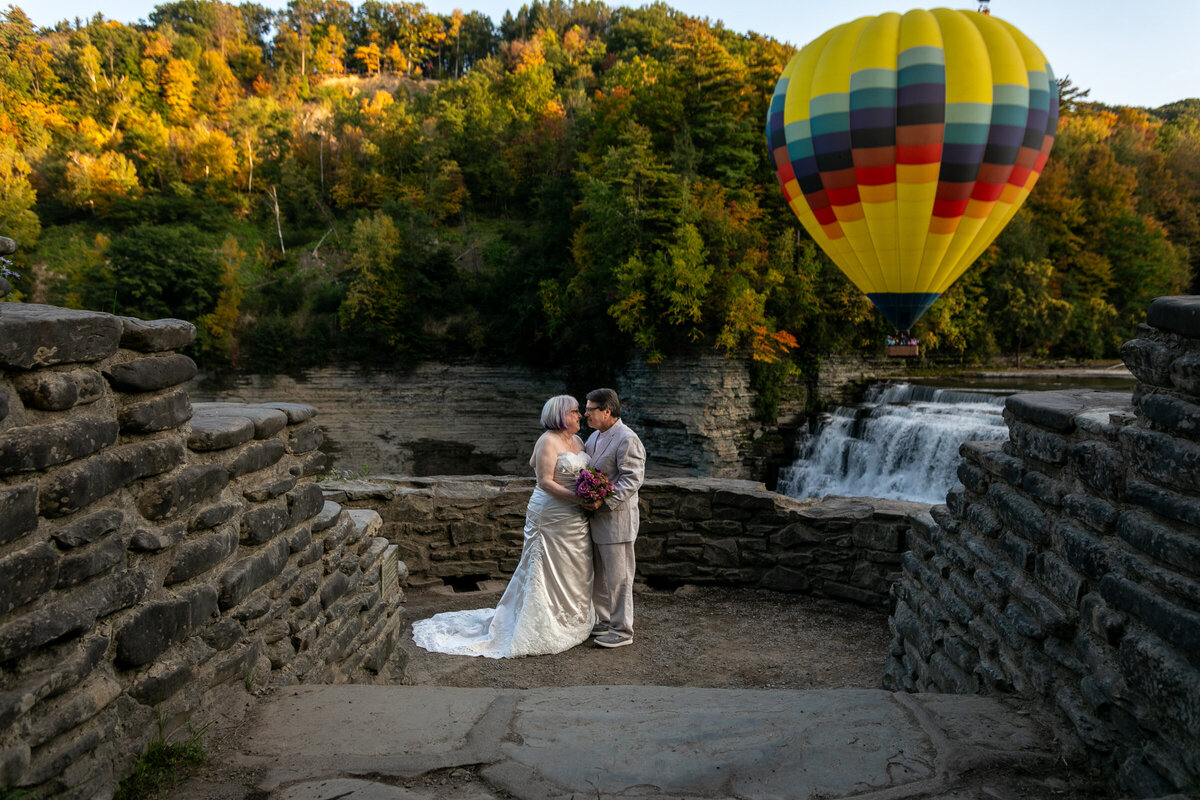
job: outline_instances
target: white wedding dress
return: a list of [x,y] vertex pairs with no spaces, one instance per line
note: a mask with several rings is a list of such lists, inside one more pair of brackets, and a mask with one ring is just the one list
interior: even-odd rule
[[[413,624],[413,640],[419,646],[431,652],[497,658],[560,653],[587,640],[595,620],[591,598],[593,578],[590,532],[587,518],[580,506],[554,497],[537,486],[529,499],[521,559],[497,607],[441,613]],[[554,473],[555,482],[574,491],[576,474],[589,464],[587,453],[560,453]]]

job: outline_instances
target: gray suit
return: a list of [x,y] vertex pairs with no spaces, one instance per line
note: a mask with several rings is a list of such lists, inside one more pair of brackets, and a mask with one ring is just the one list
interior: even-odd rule
[[585,444],[591,466],[604,472],[613,483],[614,491],[591,517],[591,531],[595,569],[593,600],[599,622],[622,636],[633,637],[633,604],[632,589],[635,570],[634,545],[639,525],[638,490],[644,480],[645,449],[638,436],[619,419],[605,433],[593,432]]

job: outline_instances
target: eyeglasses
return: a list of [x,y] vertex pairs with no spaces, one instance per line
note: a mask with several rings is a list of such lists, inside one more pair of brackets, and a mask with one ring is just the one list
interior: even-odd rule
[[602,411],[601,410],[601,409],[597,407],[587,407],[585,413],[584,411],[585,415],[589,413]]

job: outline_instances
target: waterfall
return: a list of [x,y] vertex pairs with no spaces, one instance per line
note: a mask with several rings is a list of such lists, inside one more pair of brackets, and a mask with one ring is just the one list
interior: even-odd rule
[[872,386],[860,407],[837,409],[821,418],[814,432],[802,435],[797,462],[779,472],[778,492],[797,498],[822,497],[827,495],[862,496],[940,503],[956,483],[960,444],[969,440],[1005,440],[1009,432],[1001,416],[1006,393],[896,384]]

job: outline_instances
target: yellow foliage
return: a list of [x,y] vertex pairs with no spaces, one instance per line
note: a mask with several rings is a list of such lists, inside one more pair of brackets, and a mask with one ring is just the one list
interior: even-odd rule
[[65,185],[59,193],[67,203],[80,208],[87,207],[98,213],[105,212],[115,198],[140,195],[140,186],[134,166],[121,154],[109,150],[97,156],[73,151],[68,158],[64,178]]
[[731,353],[748,344],[753,361],[763,363],[776,363],[798,344],[796,338],[788,332],[772,330],[765,316],[766,296],[747,287],[735,296],[730,304],[721,332],[717,336],[717,345]]
[[199,76],[200,99],[202,108],[209,113],[225,115],[233,108],[242,93],[238,82],[223,55],[217,50],[208,50],[201,56]]
[[539,37],[529,40],[515,40],[501,46],[506,65],[510,71],[518,74],[525,71],[546,64],[546,60],[543,50],[543,42]]
[[170,42],[164,34],[158,31],[153,31],[147,35],[146,44],[142,52],[143,57],[149,59],[164,59],[170,56],[172,50],[172,46]]
[[40,221],[34,210],[36,202],[36,193],[28,178],[31,168],[23,155],[12,146],[0,145],[0,234],[13,238],[24,248],[32,248],[40,232]]
[[166,64],[161,72],[160,79],[163,99],[168,108],[168,116],[173,122],[182,123],[189,121],[192,116],[192,104],[195,92],[196,76],[195,71],[190,62],[180,59],[171,58]]
[[361,102],[361,108],[364,114],[375,116],[380,116],[385,113],[389,107],[393,105],[395,101],[392,95],[385,90],[380,89],[375,92],[373,97],[369,99],[363,98]]
[[83,116],[76,125],[76,132],[82,140],[97,150],[103,149],[111,141],[110,129],[102,126],[92,116]]
[[587,46],[587,38],[585,34],[577,24],[564,34],[561,47],[566,52],[573,56],[577,56],[584,52]]
[[382,50],[377,42],[372,41],[367,46],[360,46],[356,49],[355,56],[365,66],[368,75],[372,75],[377,74],[380,70],[380,64],[382,56]]
[[320,74],[333,75],[344,73],[345,69],[343,60],[346,48],[346,38],[336,25],[329,25],[327,30],[317,43],[312,63],[315,70]]
[[408,71],[410,63],[397,43],[393,42],[387,46],[385,54],[390,64],[393,71],[399,73]]
[[1058,136],[1062,138],[1073,137],[1082,142],[1092,144],[1098,144],[1112,135],[1113,130],[1117,123],[1117,115],[1110,111],[1097,111],[1099,112],[1080,113],[1064,115],[1060,118]]
[[202,177],[210,180],[223,182],[232,179],[237,170],[237,147],[231,138],[221,130],[211,130],[204,126],[196,126],[192,131],[190,152],[188,156],[188,165],[185,169],[185,178],[196,181]]

